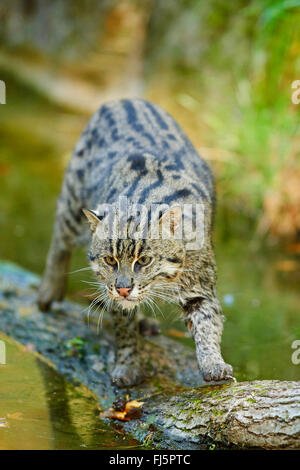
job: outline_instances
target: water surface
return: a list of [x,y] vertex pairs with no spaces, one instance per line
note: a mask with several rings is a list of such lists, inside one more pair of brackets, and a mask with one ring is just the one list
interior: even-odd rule
[[70,384],[45,362],[41,360],[31,353],[26,351],[24,347],[0,333],[0,340],[5,341],[6,349],[6,365],[0,365],[0,378],[1,382],[0,397],[0,450],[24,450],[94,449],[106,449],[110,448],[127,449],[136,449],[141,448],[138,442],[125,436],[121,427],[114,423],[110,425],[104,423],[99,417],[96,398],[83,387]]

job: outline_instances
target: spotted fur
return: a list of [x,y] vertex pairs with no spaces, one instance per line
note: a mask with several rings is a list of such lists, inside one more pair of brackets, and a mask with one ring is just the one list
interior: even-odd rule
[[[153,307],[158,300],[173,300],[180,305],[189,330],[194,337],[200,370],[205,381],[219,381],[232,377],[232,369],[222,358],[220,348],[223,320],[221,309],[216,293],[216,269],[212,241],[212,230],[215,200],[214,182],[209,167],[199,155],[176,121],[166,112],[152,103],[139,99],[115,101],[104,105],[92,117],[77,144],[65,174],[61,194],[58,200],[55,226],[44,275],[39,291],[38,302],[41,309],[47,310],[53,300],[63,299],[71,250],[76,244],[90,241],[89,260],[99,284],[99,299],[111,313],[115,324],[116,340],[116,365],[111,378],[120,386],[130,386],[142,380],[142,369],[138,352],[138,337],[135,319],[137,307],[144,302]],[[122,238],[100,239],[99,234],[107,216],[98,212],[102,204],[115,203],[120,196],[125,197],[132,203],[144,204],[149,212],[151,203],[163,203],[171,206],[172,217],[176,217],[176,207],[185,203],[201,202],[204,208],[204,239],[201,249],[189,251],[185,239],[168,238],[163,240]],[[131,288],[129,297],[121,298],[117,289],[125,289],[128,282]],[[132,215],[126,219],[126,231],[136,221]],[[83,209],[90,223],[90,230],[83,213]],[[150,259],[149,263],[141,264],[139,260]]]

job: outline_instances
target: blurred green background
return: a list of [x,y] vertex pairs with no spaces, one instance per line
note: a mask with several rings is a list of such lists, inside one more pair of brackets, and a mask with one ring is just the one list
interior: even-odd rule
[[[291,341],[300,338],[299,306],[300,258],[300,165],[299,106],[291,103],[292,82],[300,77],[300,1],[242,0],[235,1],[207,0],[92,0],[72,1],[13,0],[0,2],[0,79],[5,81],[7,89],[6,105],[0,105],[0,258],[14,261],[35,272],[42,272],[51,235],[56,201],[65,168],[74,145],[91,114],[106,100],[139,95],[156,102],[169,111],[181,124],[202,156],[207,159],[216,176],[218,199],[215,240],[219,270],[219,291],[226,317],[223,345],[225,359],[233,364],[238,379],[272,378],[300,379],[300,367],[291,363]],[[181,324],[171,307],[165,309],[164,331],[182,341]],[[76,273],[70,279],[70,295],[77,300],[86,299],[82,273]],[[73,270],[87,266],[84,251],[78,249],[73,260]]]

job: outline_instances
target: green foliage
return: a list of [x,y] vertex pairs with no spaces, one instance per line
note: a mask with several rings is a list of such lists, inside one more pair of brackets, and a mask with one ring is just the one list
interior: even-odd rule
[[212,159],[219,187],[219,199],[234,212],[244,213],[253,220],[258,220],[262,212],[265,195],[275,189],[281,191],[279,177],[283,169],[289,166],[300,166],[299,150],[296,144],[299,131],[299,115],[295,105],[291,105],[291,84],[300,74],[299,52],[300,48],[300,2],[261,0],[227,2],[216,0],[210,2],[186,1],[168,2],[157,0],[157,7],[150,23],[150,33],[148,39],[148,52],[150,76],[154,76],[158,69],[168,84],[177,93],[177,102],[194,115],[194,120],[205,124],[205,134],[199,130],[197,145],[212,148]]

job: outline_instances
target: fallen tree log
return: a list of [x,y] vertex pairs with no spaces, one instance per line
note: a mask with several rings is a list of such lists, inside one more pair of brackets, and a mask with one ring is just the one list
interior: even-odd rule
[[[151,448],[178,449],[233,448],[292,449],[300,448],[300,382],[294,382],[270,380],[227,384],[215,386],[199,387],[200,380],[194,352],[175,341],[162,335],[153,339],[142,341],[142,353],[146,374],[146,382],[125,392],[111,385],[110,372],[114,363],[113,337],[108,327],[96,334],[97,326],[92,323],[88,326],[84,318],[83,307],[66,301],[54,306],[53,311],[47,314],[40,313],[35,303],[38,277],[10,263],[0,263],[0,330],[24,344],[33,344],[36,351],[53,364],[61,374],[70,380],[84,384],[98,397],[102,410],[109,408],[117,397],[129,393],[131,398],[144,402],[144,411],[141,417],[123,424],[125,430]],[[73,338],[81,338],[76,343]]]

